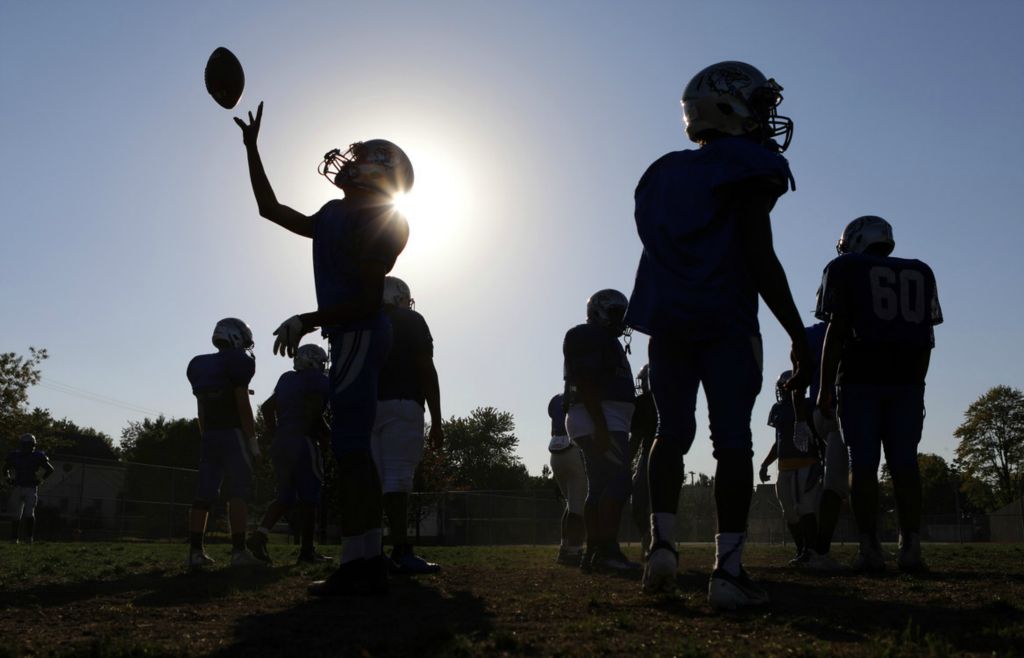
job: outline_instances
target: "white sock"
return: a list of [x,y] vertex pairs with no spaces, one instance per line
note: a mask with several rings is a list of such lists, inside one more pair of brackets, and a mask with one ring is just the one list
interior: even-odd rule
[[715,568],[723,570],[735,577],[740,576],[741,568],[742,551],[745,541],[745,533],[720,533],[715,535],[716,547],[716,559]]
[[576,545],[574,546],[564,546],[560,549],[568,553],[577,553],[583,550],[583,545]]
[[363,535],[356,535],[358,536],[343,537],[342,552],[339,563],[344,564],[351,561],[364,558],[364,543],[362,539]]
[[367,532],[362,535],[363,543],[363,557],[368,558],[375,557],[382,554],[382,542],[383,532],[382,528],[377,528]]
[[670,513],[651,513],[651,530],[653,542],[666,541],[675,546],[675,530],[676,514]]

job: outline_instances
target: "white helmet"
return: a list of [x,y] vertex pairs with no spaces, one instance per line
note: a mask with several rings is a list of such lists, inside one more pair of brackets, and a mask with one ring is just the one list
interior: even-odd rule
[[293,367],[295,371],[312,370],[324,371],[328,360],[328,356],[325,350],[319,346],[314,344],[306,344],[299,346],[293,358]]
[[613,289],[603,289],[593,294],[587,301],[587,319],[588,323],[596,324],[617,331],[616,335],[621,335],[627,331],[623,320],[628,303],[627,299],[623,293]]
[[837,253],[841,255],[847,253],[864,253],[870,246],[878,244],[883,245],[884,255],[890,254],[894,248],[895,244],[891,225],[884,219],[877,216],[868,215],[856,218],[847,225],[836,245]]
[[18,445],[20,449],[27,452],[34,451],[37,444],[35,436],[30,433],[25,433],[18,437]]
[[251,349],[254,345],[252,332],[246,323],[237,318],[229,317],[221,320],[217,323],[213,332],[212,339],[213,344],[218,347],[227,347],[245,349]]
[[408,192],[412,188],[414,180],[414,171],[410,160],[403,150],[392,142],[382,139],[374,139],[366,141],[353,143],[344,153],[335,148],[326,153],[317,171],[338,187],[343,189],[349,186],[379,191],[391,196]]
[[743,135],[760,132],[762,140],[767,143],[777,137],[782,137],[782,144],[775,144],[780,152],[785,151],[792,139],[793,123],[791,119],[777,114],[777,107],[782,101],[782,87],[773,79],[768,79],[756,68],[743,62],[725,61],[710,66],[697,73],[685,88],[681,100],[687,137],[697,143],[704,143],[710,134]]
[[384,280],[383,293],[382,301],[383,305],[406,309],[414,307],[414,301],[411,297],[411,292],[409,287],[402,279],[392,276],[386,276]]

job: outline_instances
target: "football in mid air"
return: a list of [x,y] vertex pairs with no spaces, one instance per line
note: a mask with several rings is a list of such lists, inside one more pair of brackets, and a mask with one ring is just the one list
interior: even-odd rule
[[208,92],[218,104],[226,109],[232,109],[238,102],[243,92],[244,86],[244,74],[241,64],[235,55],[225,47],[218,47],[209,57],[205,70],[205,84]]

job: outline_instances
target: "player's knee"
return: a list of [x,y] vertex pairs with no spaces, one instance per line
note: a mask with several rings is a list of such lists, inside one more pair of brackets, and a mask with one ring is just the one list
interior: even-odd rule
[[605,493],[607,498],[617,503],[623,504],[628,500],[632,490],[631,481],[628,470],[624,468],[620,472],[615,474],[611,477]]

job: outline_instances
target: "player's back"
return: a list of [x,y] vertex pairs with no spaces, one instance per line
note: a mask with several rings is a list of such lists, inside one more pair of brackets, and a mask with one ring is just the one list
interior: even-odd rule
[[227,348],[214,353],[196,356],[190,362],[187,369],[187,375],[198,403],[205,430],[227,429],[239,427],[241,423],[234,392],[239,387],[247,387],[255,372],[255,361],[245,350],[238,348]]
[[648,334],[670,333],[689,339],[697,339],[757,333],[757,290],[748,273],[740,241],[737,206],[744,185],[754,183],[780,197],[792,176],[785,158],[745,138],[720,138],[701,148],[670,153],[650,165],[635,190],[635,220],[644,248],[626,318],[629,325]]
[[433,357],[433,340],[427,324],[423,316],[414,310],[403,308],[389,308],[387,313],[392,325],[393,337],[391,350],[380,372],[378,386],[378,400],[396,400],[400,399],[415,400],[422,406],[425,402],[425,394],[420,383],[418,364],[420,359]]
[[31,452],[26,452],[18,450],[9,453],[6,460],[14,472],[14,486],[34,486],[38,484],[39,480],[36,476],[36,471],[49,460],[42,450],[35,450]]
[[274,400],[276,409],[277,433],[283,435],[307,436],[312,425],[323,413],[326,407],[330,389],[329,377],[325,373],[315,369],[289,371],[282,374],[278,381],[274,390]]
[[563,394],[557,394],[549,400],[548,412],[551,423],[551,436],[562,436],[566,435],[565,418],[566,415]]
[[563,342],[564,369],[569,405],[581,402],[577,394],[577,387],[583,378],[599,386],[603,400],[633,402],[635,394],[632,371],[624,350],[618,339],[607,330],[598,325],[588,323],[577,325],[568,331]]
[[916,383],[923,380],[927,364],[927,354],[934,346],[933,326],[943,322],[934,275],[929,267],[919,260],[877,256],[863,253],[849,253],[836,258],[826,267],[819,316],[824,320],[835,314],[842,314],[850,324],[851,334],[844,349],[839,380],[847,382],[876,381],[882,383]]

